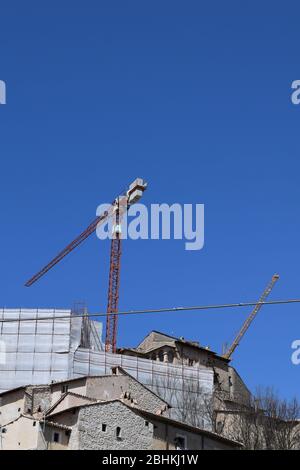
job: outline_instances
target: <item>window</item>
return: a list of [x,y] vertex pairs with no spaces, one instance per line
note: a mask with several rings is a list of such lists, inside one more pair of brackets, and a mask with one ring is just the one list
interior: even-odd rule
[[223,426],[223,425],[222,421],[218,421],[216,426],[217,430],[217,433],[221,434]]
[[59,438],[60,436],[58,432],[54,432],[53,436],[53,440],[54,442],[59,443]]
[[62,385],[62,393],[67,393],[68,391],[68,385]]
[[149,422],[147,421],[145,421],[145,426],[148,427],[149,427]]
[[169,363],[173,363],[174,359],[174,355],[172,351],[169,351],[168,354],[168,361]]
[[107,428],[107,425],[103,423],[102,426],[102,432],[106,432]]
[[185,450],[186,448],[186,437],[181,435],[177,435],[175,439],[175,444],[176,450]]
[[120,439],[121,437],[121,429],[122,428],[118,427],[116,429],[116,435],[117,439]]
[[21,410],[21,408],[18,408],[18,412],[22,411]]
[[33,421],[33,425],[35,428],[36,424],[36,421]]

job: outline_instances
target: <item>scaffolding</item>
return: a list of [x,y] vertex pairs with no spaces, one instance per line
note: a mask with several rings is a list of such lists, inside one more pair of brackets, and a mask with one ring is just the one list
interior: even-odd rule
[[53,382],[90,375],[111,375],[113,367],[119,366],[143,384],[153,390],[172,406],[171,417],[179,419],[183,408],[187,402],[199,405],[199,397],[213,396],[213,368],[203,366],[191,367],[180,364],[173,364],[132,356],[123,355],[106,352],[101,339],[102,335],[102,323],[89,319],[84,306],[73,310],[21,309],[17,310],[5,309],[0,310],[0,344],[4,345],[4,360],[0,361],[0,393],[7,390],[26,385],[41,385]]
[[0,338],[1,350],[0,373],[0,392],[28,384],[44,384],[52,381],[63,380],[71,377],[71,372],[73,368],[73,357],[76,350],[80,347],[83,333],[85,338],[84,345],[93,350],[102,350],[103,346],[101,342],[102,324],[86,318],[82,318],[73,314],[71,310],[41,309],[1,309],[0,314],[0,320],[9,320],[0,323]]

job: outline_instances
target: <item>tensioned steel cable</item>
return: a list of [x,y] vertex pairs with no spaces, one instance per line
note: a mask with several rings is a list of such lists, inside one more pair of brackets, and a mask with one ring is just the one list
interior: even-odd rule
[[[73,314],[73,318],[80,318],[105,317],[108,315],[119,315],[119,316],[161,313],[170,313],[186,311],[196,311],[218,309],[223,309],[241,307],[247,307],[259,305],[270,305],[295,304],[300,303],[300,299],[288,299],[286,300],[279,300],[259,302],[256,301],[213,305],[193,306],[173,307],[154,309],[147,309],[135,310],[121,311],[117,313],[105,313],[103,312],[87,314]],[[70,319],[70,315],[56,315],[54,311],[54,315],[47,317],[38,317],[40,316],[16,319],[10,318],[0,319],[0,323],[12,322],[35,321],[43,321],[57,319]],[[10,309],[18,312],[23,309]],[[0,309],[0,315],[2,310],[4,313],[4,309]],[[37,310],[37,315],[41,312]]]

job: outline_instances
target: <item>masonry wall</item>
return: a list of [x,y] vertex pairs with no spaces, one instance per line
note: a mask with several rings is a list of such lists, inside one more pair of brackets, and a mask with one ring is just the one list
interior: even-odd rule
[[235,369],[231,367],[229,367],[229,373],[231,378],[232,388],[231,396],[232,400],[245,405],[249,405],[250,401],[250,393],[239,375]]
[[39,435],[39,423],[31,419],[23,417],[21,417],[6,427],[6,432],[1,436],[2,444],[2,450],[33,450],[37,449],[38,445]]
[[186,450],[216,450],[235,449],[232,445],[228,444],[217,439],[210,438],[203,434],[190,432],[172,424],[168,424],[157,421],[154,421],[154,428],[152,450],[176,450],[176,438],[180,436],[186,439]]
[[[89,377],[84,379],[79,379],[75,381],[66,382],[63,384],[55,384],[51,385],[52,391],[52,396],[51,403],[54,404],[62,395],[62,385],[68,385],[68,391],[100,400],[110,400],[123,398],[128,400],[129,405],[133,401],[142,409],[155,413],[161,410],[165,406],[165,402],[159,397],[154,394],[149,390],[128,375],[117,375],[93,377]],[[127,392],[125,398],[124,396],[125,392]]]
[[2,426],[16,419],[20,414],[24,412],[25,390],[21,388],[21,390],[14,391],[8,394],[6,394],[0,397],[0,423]]
[[94,377],[88,378],[87,385],[87,394],[90,398],[94,398],[104,400],[108,400],[120,398],[122,394],[127,390],[128,386],[128,381],[126,376],[106,376],[104,377]]
[[[46,442],[46,446],[48,450],[68,450],[69,438],[65,430],[53,427],[53,426],[46,425],[44,433],[44,437]],[[59,437],[59,442],[54,442],[54,433],[58,433]]]
[[50,407],[51,403],[51,397],[50,386],[38,386],[34,387],[30,386],[26,388],[25,400],[24,409],[24,413],[29,413],[33,414],[41,412],[42,413]]
[[[78,423],[78,435],[79,449],[96,450],[119,450],[134,449],[139,450],[146,449],[151,449],[152,443],[152,425],[146,426],[144,419],[131,411],[126,406],[119,402],[114,402],[101,405],[90,406],[82,408],[79,412]],[[117,427],[121,427],[121,436],[117,438],[116,433]],[[106,424],[106,431],[102,431],[102,424]]]
[[137,405],[141,409],[154,413],[154,414],[161,410],[162,410],[166,407],[166,403],[159,397],[149,391],[142,385],[134,380],[133,380],[128,377],[128,388],[130,393],[132,397],[136,399]]
[[56,383],[51,384],[51,406],[59,400],[63,394],[63,387],[67,387],[69,392],[71,392],[83,395],[87,395],[86,390],[86,378],[82,378],[81,380],[80,378],[75,381],[70,380],[70,382]]
[[82,406],[91,403],[93,403],[93,401],[87,399],[87,398],[75,395],[72,395],[68,394],[57,404],[51,412],[46,415],[51,419],[51,415],[54,414],[54,415],[67,409],[69,409],[75,407]]

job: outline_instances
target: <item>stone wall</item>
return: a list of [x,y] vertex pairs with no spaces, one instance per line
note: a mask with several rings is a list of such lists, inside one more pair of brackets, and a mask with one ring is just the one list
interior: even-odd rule
[[[80,409],[78,419],[78,439],[79,449],[96,450],[109,450],[114,449],[118,450],[137,449],[135,450],[151,449],[153,428],[151,424],[146,425],[144,419],[133,412],[120,402],[110,402],[112,403],[101,404],[84,407]],[[117,428],[121,428],[119,438],[117,435]]]

